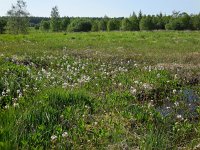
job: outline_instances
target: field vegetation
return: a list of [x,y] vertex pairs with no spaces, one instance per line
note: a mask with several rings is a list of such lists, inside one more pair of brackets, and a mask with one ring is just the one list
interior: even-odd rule
[[[30,17],[23,0],[19,0],[7,13],[8,16],[0,18],[0,134],[0,149],[25,149],[38,150],[49,149],[141,149],[147,150],[188,149],[200,150],[200,39],[200,19],[199,15],[190,15],[186,13],[174,12],[171,16],[161,15],[143,15],[141,10],[137,16],[134,12],[129,18],[110,18],[106,16],[102,18],[71,18],[67,17],[61,18],[57,6],[53,7],[51,13],[51,18],[36,18]],[[29,19],[33,21],[30,25]]]
[[0,101],[0,145],[1,149],[179,149],[198,149],[200,134],[199,114],[200,78],[200,43],[199,32],[183,31],[124,32],[100,32],[78,33],[50,33],[39,31],[32,29],[29,35],[11,35],[5,34],[0,36],[0,94],[1,92]]

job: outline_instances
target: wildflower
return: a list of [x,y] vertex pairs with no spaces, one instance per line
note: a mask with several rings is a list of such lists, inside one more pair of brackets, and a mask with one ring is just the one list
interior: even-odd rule
[[2,94],[2,96],[5,96],[6,94],[7,93],[3,91]]
[[8,89],[7,88],[6,93],[10,93],[10,89]]
[[19,107],[19,103],[14,103],[13,106],[15,107]]
[[176,107],[179,106],[179,102],[175,102],[174,104]]
[[22,97],[22,93],[20,91],[19,95],[19,98]]
[[6,104],[5,109],[9,109],[9,105],[7,105]]
[[133,87],[131,87],[130,92],[132,95],[135,95],[137,91],[138,90]]
[[135,84],[139,84],[139,81],[134,81]]
[[152,88],[150,84],[146,83],[144,83],[143,86],[146,90],[147,89],[151,90]]
[[182,115],[178,115],[175,117],[179,120],[183,120],[184,118],[183,119]]
[[175,73],[174,79],[178,79],[178,75],[176,74]]
[[62,135],[62,137],[66,138],[67,136],[68,138],[68,133],[66,132],[65,131]]
[[57,137],[56,135],[52,135],[51,138],[52,143],[54,141],[56,141]]
[[173,92],[173,94],[176,94],[176,89],[174,89]]
[[159,77],[161,76],[158,72],[157,77],[157,78],[161,78]]
[[17,94],[21,93],[20,92],[20,90],[17,90]]

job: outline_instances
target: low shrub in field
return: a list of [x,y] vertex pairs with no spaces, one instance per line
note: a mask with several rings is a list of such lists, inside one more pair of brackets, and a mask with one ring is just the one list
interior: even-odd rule
[[77,21],[79,20],[75,20],[71,22],[68,27],[68,31],[71,32],[86,32],[91,31],[92,25],[93,24],[89,21],[85,20]]

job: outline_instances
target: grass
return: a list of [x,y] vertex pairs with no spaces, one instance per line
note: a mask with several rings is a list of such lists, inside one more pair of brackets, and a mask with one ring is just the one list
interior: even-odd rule
[[61,33],[46,33],[33,31],[28,35],[9,35],[5,34],[0,36],[0,95],[0,149],[179,149],[198,149],[197,145],[200,141],[199,103],[200,89],[200,43],[199,32],[175,32],[171,31],[135,32]]

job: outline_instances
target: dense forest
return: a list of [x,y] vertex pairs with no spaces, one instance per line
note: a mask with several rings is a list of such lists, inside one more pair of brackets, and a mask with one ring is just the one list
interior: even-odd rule
[[[101,18],[93,17],[59,17],[58,7],[54,7],[51,13],[51,17],[32,17],[28,16],[29,24],[30,27],[34,27],[36,30],[51,31],[57,32],[64,31],[73,32],[104,31],[128,31],[151,30],[200,30],[200,14],[195,14],[197,15],[192,14],[190,15],[184,12],[173,12],[172,15],[165,15],[161,13],[156,15],[144,15],[141,10],[138,14],[134,13],[127,18],[121,17],[116,18],[112,18],[105,16]],[[4,33],[6,31],[7,23],[9,16],[0,17],[0,33]]]

